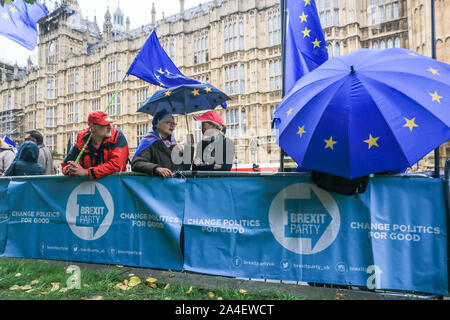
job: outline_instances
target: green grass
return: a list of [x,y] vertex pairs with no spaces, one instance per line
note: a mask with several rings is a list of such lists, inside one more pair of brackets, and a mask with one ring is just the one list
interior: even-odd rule
[[[73,289],[67,290],[67,280],[73,275],[66,272],[66,267],[56,263],[51,262],[16,259],[0,259],[0,300],[61,300],[98,299],[113,300],[216,300],[220,298],[224,300],[298,300],[303,298],[277,292],[265,294],[256,294],[232,289],[225,287],[215,291],[192,287],[188,284],[184,285],[170,285],[156,281],[153,285],[140,278],[141,283],[132,287],[123,285],[125,281],[130,281],[131,276],[122,274],[124,270],[117,267],[96,271],[81,269],[80,280],[80,289]],[[118,289],[117,284],[122,284],[122,288],[131,288],[127,290]],[[57,289],[52,291],[56,286],[58,282]]]

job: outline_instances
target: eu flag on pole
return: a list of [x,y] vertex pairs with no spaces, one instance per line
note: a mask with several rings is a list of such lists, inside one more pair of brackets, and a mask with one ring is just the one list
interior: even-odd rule
[[309,72],[314,70],[328,59],[327,48],[316,5],[314,0],[285,0],[287,9],[286,26],[285,59],[285,93],[287,94],[293,87],[297,80]]
[[30,0],[28,3],[24,0],[16,0],[14,1],[7,1],[0,6],[0,34],[30,50],[34,50],[37,45],[38,33],[37,24],[40,19],[48,14],[49,12],[46,8],[36,1],[32,4]]
[[201,84],[197,80],[186,77],[181,73],[161,46],[155,31],[153,30],[146,42],[131,65],[127,73],[137,77],[152,84],[166,88],[187,84]]

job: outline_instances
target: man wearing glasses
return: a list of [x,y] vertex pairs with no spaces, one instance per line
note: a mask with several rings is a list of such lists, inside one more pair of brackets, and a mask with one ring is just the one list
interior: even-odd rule
[[[110,124],[114,122],[106,113],[101,111],[94,111],[88,115],[88,122],[89,128],[78,134],[76,143],[62,163],[62,171],[64,175],[73,177],[78,176],[88,176],[93,180],[118,172],[126,171],[126,165],[129,155],[129,150],[126,138],[122,132],[113,128],[114,127]],[[90,135],[92,136],[80,159],[79,163],[75,162],[78,156],[88,140]]]

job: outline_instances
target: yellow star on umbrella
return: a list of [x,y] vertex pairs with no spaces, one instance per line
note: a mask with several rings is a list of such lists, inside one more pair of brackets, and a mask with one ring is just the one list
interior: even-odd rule
[[333,150],[334,150],[334,145],[338,143],[337,141],[333,141],[333,137],[329,137],[331,138],[328,140],[324,140],[326,143],[325,149],[330,148]]
[[415,121],[416,118],[414,118],[410,120],[406,118],[405,119],[406,123],[403,127],[409,128],[412,133],[414,127],[418,127],[420,126],[416,124]]
[[206,87],[205,89],[206,93],[209,93],[213,90],[209,87]]
[[314,46],[313,48],[319,47],[320,49],[320,43],[323,41],[319,41],[316,37],[315,41],[311,42],[315,45]]
[[417,54],[413,53],[408,53],[409,55],[414,56],[419,56]]
[[307,22],[307,19],[308,15],[305,15],[304,11],[301,16],[298,17],[301,19],[301,22]]
[[368,148],[370,149],[374,146],[379,147],[379,144],[378,146],[377,142],[379,139],[379,137],[375,138],[370,134],[370,135],[369,139],[364,141],[366,143],[368,143]]
[[160,70],[157,70],[159,73],[164,74],[164,70],[163,72],[162,68],[158,69]]
[[444,98],[443,97],[438,95],[438,94],[436,90],[434,94],[433,93],[429,93],[432,97],[432,99],[433,97],[432,102],[437,101],[439,103],[441,103],[440,99]]
[[290,108],[287,113],[287,116],[290,116],[292,113],[293,110],[294,109]]
[[7,19],[9,18],[9,15],[6,13],[5,12],[2,16],[2,18],[6,20]]
[[18,11],[17,10],[15,7],[11,7],[10,10],[13,14],[14,13]]
[[170,73],[166,68],[165,72],[166,70],[167,75],[171,75],[171,71]]
[[299,134],[301,139],[303,135],[304,134],[306,133],[305,128],[305,126],[302,127],[298,126],[299,130],[297,133],[298,136]]
[[172,92],[171,91],[167,91],[166,93],[165,91],[165,96],[169,97],[170,95],[171,97]]
[[438,70],[436,69],[431,68],[433,67],[428,67],[430,68],[426,70],[429,71],[434,75],[439,75]]
[[304,0],[305,4],[305,7],[307,5],[311,5],[311,2],[310,4],[311,0]]
[[199,90],[200,89],[195,89],[191,92],[195,95],[194,96],[200,95]]
[[309,29],[306,27],[305,26],[305,30],[302,31],[304,37],[310,37],[310,35],[311,29]]

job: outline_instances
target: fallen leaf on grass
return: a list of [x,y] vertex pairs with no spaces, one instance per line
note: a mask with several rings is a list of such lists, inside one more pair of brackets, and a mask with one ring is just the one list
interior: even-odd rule
[[215,294],[212,292],[208,292],[209,299],[210,298],[214,298]]
[[13,286],[9,288],[9,290],[14,291],[21,289],[21,286],[15,285],[13,285]]
[[129,287],[134,287],[140,284],[141,282],[140,278],[135,276],[132,276],[129,281],[128,284]]
[[248,293],[247,292],[246,290],[242,289],[241,290],[240,288],[239,293],[244,294]]
[[174,274],[170,274],[169,276],[170,278],[174,278],[176,276]]
[[170,288],[170,284],[167,284],[164,288],[164,290],[168,290]]
[[151,283],[150,286],[150,287],[155,288],[157,288],[157,285],[155,283]]
[[20,277],[23,275],[21,273],[17,273],[16,272],[15,277]]
[[53,282],[51,283],[52,287],[50,291],[51,292],[58,291],[60,287],[60,283],[56,282]]
[[31,289],[24,292],[29,293],[30,293],[34,291],[36,289]]
[[28,290],[32,289],[33,288],[29,285],[25,285],[20,288],[20,289],[25,290],[23,291]]
[[223,300],[223,298],[222,297],[218,297],[217,300]]
[[42,295],[48,295],[48,292],[44,291],[44,292],[39,293]]
[[102,296],[94,296],[90,298],[85,299],[88,300],[104,300],[104,297]]
[[64,293],[68,291],[68,288],[62,288],[58,291],[61,293]]
[[118,283],[114,288],[126,291],[126,290],[130,290],[132,288],[122,283]]
[[336,299],[342,299],[344,295],[341,293],[337,293],[336,295]]
[[117,268],[123,268],[125,266],[120,265],[116,265]]
[[39,284],[39,280],[33,280],[31,283],[31,285],[35,285]]
[[192,286],[187,290],[186,294],[190,294],[192,292],[193,288]]
[[157,282],[157,279],[155,278],[150,277],[145,280],[145,281],[150,284],[153,283]]

